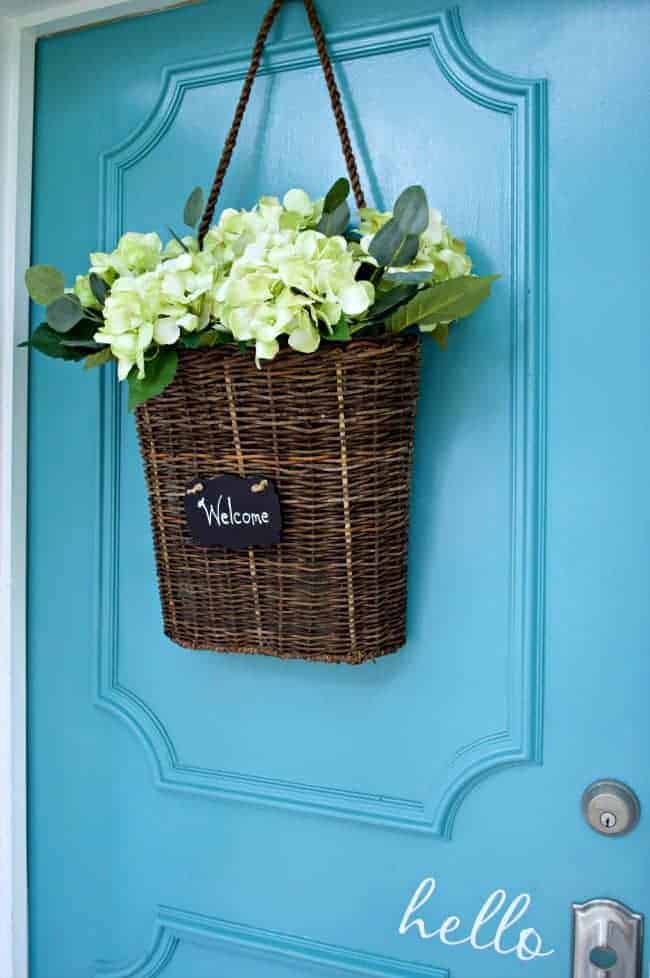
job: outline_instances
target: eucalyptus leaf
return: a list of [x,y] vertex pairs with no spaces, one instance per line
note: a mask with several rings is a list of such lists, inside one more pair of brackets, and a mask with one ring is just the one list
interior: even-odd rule
[[350,218],[350,211],[346,200],[343,200],[335,209],[330,212],[323,212],[317,228],[318,231],[328,236],[341,235],[347,228]]
[[56,299],[47,306],[46,313],[48,324],[55,330],[60,333],[67,333],[84,318],[84,312],[79,299],[75,294],[68,293],[63,295]]
[[393,218],[383,225],[373,237],[369,249],[369,253],[378,263],[380,267],[399,266],[405,266],[415,259],[419,246],[419,236],[405,233],[396,219]]
[[97,273],[91,272],[89,276],[89,284],[93,294],[99,303],[103,306],[110,289],[107,283]]
[[113,356],[109,346],[106,346],[98,352],[88,355],[85,360],[84,368],[88,369],[100,366],[112,360]]
[[484,277],[465,276],[450,280],[420,291],[407,303],[395,311],[387,320],[387,327],[393,332],[400,332],[411,325],[419,323],[433,324],[451,321],[468,316],[489,296],[492,282],[501,276],[496,275]]
[[176,233],[168,224],[168,230],[174,239],[181,247],[186,253],[189,253],[189,249],[182,240]]
[[431,270],[398,271],[394,270],[389,272],[384,273],[382,280],[384,282],[399,284],[421,284],[430,283],[432,274]]
[[429,222],[429,211],[426,193],[421,186],[415,185],[407,188],[401,193],[394,205],[393,216],[404,234],[421,235],[426,229]]
[[199,221],[204,208],[204,195],[203,190],[200,186],[196,186],[192,191],[186,202],[183,215],[184,223],[191,228],[195,228]]
[[173,380],[176,372],[178,361],[178,354],[176,349],[170,346],[160,347],[158,354],[146,363],[144,379],[138,379],[137,368],[133,367],[128,376],[129,397],[128,402],[128,408],[131,412],[140,404],[162,392]]
[[32,300],[43,305],[48,305],[64,294],[65,284],[64,276],[58,269],[49,265],[37,264],[27,269],[24,276],[27,289]]
[[345,202],[349,194],[350,188],[349,181],[344,177],[337,179],[325,196],[323,207],[323,212],[328,214],[334,212],[341,204]]

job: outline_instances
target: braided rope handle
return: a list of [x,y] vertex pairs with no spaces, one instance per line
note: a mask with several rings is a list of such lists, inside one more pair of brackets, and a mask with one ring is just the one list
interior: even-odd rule
[[[250,64],[244,80],[231,127],[226,138],[210,192],[198,231],[198,242],[201,247],[212,220],[222,186],[233,152],[255,78],[258,71],[267,37],[284,0],[273,0],[263,19],[253,47]],[[348,131],[340,94],[335,78],[322,27],[317,15],[313,0],[303,0],[327,86],[351,186],[359,209],[366,205],[359,178],[357,166]]]

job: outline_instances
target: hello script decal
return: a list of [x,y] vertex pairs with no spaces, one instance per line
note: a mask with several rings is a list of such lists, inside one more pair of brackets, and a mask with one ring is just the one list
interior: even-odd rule
[[477,951],[491,950],[500,955],[515,954],[520,961],[530,961],[536,958],[548,957],[554,953],[554,949],[545,949],[541,934],[534,927],[523,927],[517,931],[516,926],[530,909],[531,898],[528,893],[520,893],[506,905],[509,897],[504,889],[496,889],[487,898],[476,915],[468,932],[459,916],[449,915],[436,929],[428,930],[428,924],[419,913],[429,902],[436,890],[437,882],[431,877],[422,880],[414,892],[404,912],[398,931],[401,936],[414,929],[422,940],[436,939],[445,945],[450,946],[467,944]]
[[282,522],[279,498],[271,480],[261,476],[243,477],[228,474],[205,480],[198,480],[185,491],[185,510],[189,532],[195,542],[205,546],[219,545],[234,550],[258,546],[267,547],[280,542]]

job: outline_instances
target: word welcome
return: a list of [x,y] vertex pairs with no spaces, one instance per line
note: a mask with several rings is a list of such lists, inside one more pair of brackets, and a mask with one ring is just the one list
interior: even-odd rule
[[211,528],[214,521],[218,527],[226,526],[255,525],[269,524],[269,515],[268,511],[257,512],[241,511],[233,508],[231,496],[227,496],[225,504],[223,494],[218,495],[216,511],[212,504],[207,504],[204,496],[200,499],[197,505],[205,514],[208,524]]
[[[477,951],[491,950],[500,955],[515,954],[520,961],[527,961],[552,955],[555,949],[544,950],[542,936],[533,927],[526,927],[513,934],[513,930],[530,908],[531,898],[528,893],[520,893],[505,907],[508,898],[506,890],[497,889],[488,896],[478,912],[469,931],[463,936],[451,937],[452,934],[462,933],[463,925],[460,916],[450,915],[435,930],[427,931],[425,921],[415,914],[425,906],[434,894],[437,884],[434,878],[429,877],[422,880],[414,892],[407,906],[398,929],[399,935],[404,935],[412,928],[416,929],[420,938],[424,940],[438,939],[442,944],[450,946],[467,944]],[[494,935],[488,938],[485,927],[499,917]]]

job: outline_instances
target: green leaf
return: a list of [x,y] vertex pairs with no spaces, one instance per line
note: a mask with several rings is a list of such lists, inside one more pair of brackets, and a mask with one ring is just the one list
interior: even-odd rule
[[182,333],[178,341],[181,346],[185,348],[192,349],[198,348],[201,344],[201,333],[193,332],[191,333]]
[[448,336],[449,326],[448,324],[438,324],[431,335],[442,350],[446,349]]
[[369,252],[382,267],[407,265],[416,258],[419,246],[419,237],[412,234],[404,233],[396,219],[392,218],[374,235],[369,248]]
[[376,264],[365,261],[361,257],[361,263],[356,273],[355,277],[356,281],[376,281],[379,271]]
[[184,223],[188,226],[192,228],[196,227],[202,214],[204,207],[204,194],[201,187],[197,186],[192,191],[186,202],[183,215]]
[[179,341],[180,345],[189,349],[212,347],[216,345],[232,342],[233,338],[231,334],[211,329],[205,329],[199,332],[185,333],[181,334]]
[[323,207],[323,212],[329,214],[336,210],[341,204],[345,202],[349,194],[350,188],[349,182],[344,176],[336,180],[325,196]]
[[400,285],[386,292],[378,292],[376,300],[368,311],[367,317],[373,319],[406,302],[415,294],[417,290],[415,286],[406,284]]
[[420,291],[405,305],[398,309],[387,319],[387,327],[393,332],[400,332],[411,325],[425,322],[429,325],[463,318],[471,314],[490,294],[492,282],[501,276],[495,275],[486,277],[466,276],[450,280]]
[[412,234],[418,236],[426,230],[429,222],[429,212],[426,194],[421,186],[415,185],[407,188],[402,192],[394,204],[393,215],[404,234]]
[[199,334],[199,347],[202,348],[206,347],[209,348],[234,342],[234,338],[231,334],[221,330],[209,329]]
[[98,352],[87,356],[84,365],[85,369],[88,369],[100,366],[112,360],[113,356],[109,346],[106,346]]
[[32,300],[46,306],[64,294],[65,282],[63,274],[53,266],[40,264],[29,267],[25,273],[25,284]]
[[99,303],[103,306],[110,289],[108,285],[98,274],[91,272],[89,276],[89,284],[93,294]]
[[323,339],[331,341],[349,341],[352,337],[346,316],[343,313],[337,324],[333,328],[332,332],[327,332],[323,334]]
[[178,363],[178,351],[172,346],[161,346],[156,357],[145,364],[145,376],[139,381],[137,368],[133,367],[127,379],[129,387],[129,411],[133,411],[138,405],[163,392],[166,387],[173,381]]
[[206,348],[211,348],[215,346],[234,342],[232,334],[219,330],[208,328],[199,332],[187,333],[182,333],[178,343],[183,347],[189,349]]
[[67,333],[62,336],[62,342],[66,342],[74,340],[79,341],[86,341],[90,342],[94,340],[94,335],[101,324],[94,320],[88,318],[84,318]]
[[60,333],[67,333],[84,318],[84,312],[79,299],[75,294],[64,294],[47,306],[46,313],[48,324],[55,330]]
[[49,357],[71,361],[82,360],[87,354],[87,350],[62,345],[62,336],[46,324],[41,324],[32,334],[29,340],[19,345],[23,347],[30,347]]
[[82,348],[87,352],[94,350],[101,350],[105,345],[92,340],[80,339],[72,339],[72,340],[62,337],[61,344],[63,347]]
[[18,345],[22,347],[30,347],[48,356],[68,360],[81,360],[98,346],[92,338],[97,329],[97,323],[87,319],[83,319],[66,334],[62,334],[54,330],[48,325],[43,323],[33,332],[29,340]]
[[350,219],[350,211],[346,200],[343,200],[335,209],[330,212],[323,212],[317,227],[318,231],[328,236],[341,235],[346,230]]

